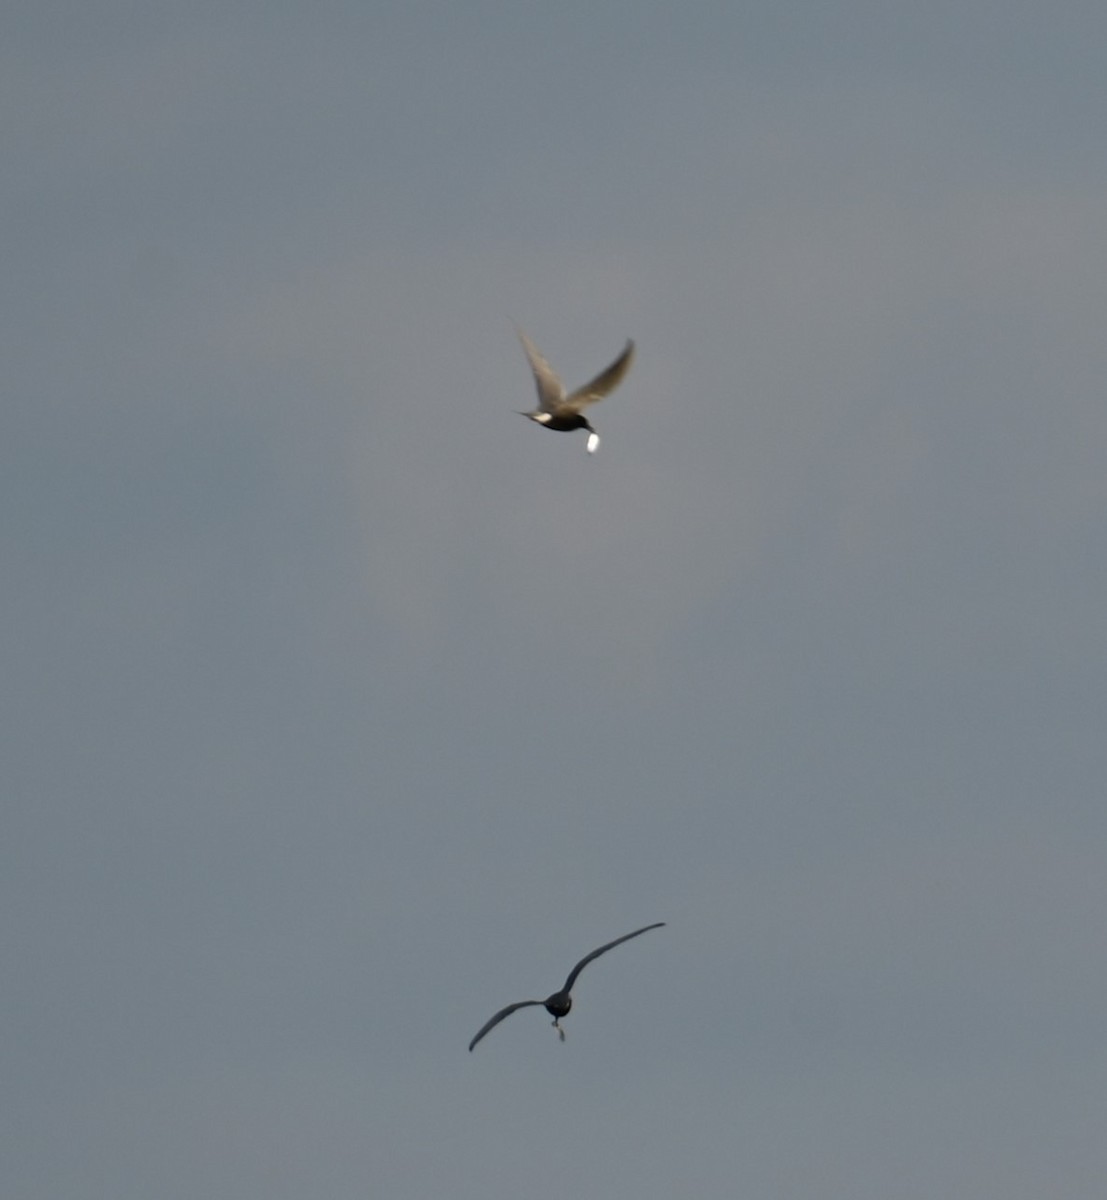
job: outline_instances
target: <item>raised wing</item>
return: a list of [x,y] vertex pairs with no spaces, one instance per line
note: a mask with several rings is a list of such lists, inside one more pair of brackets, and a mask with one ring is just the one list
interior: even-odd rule
[[629,370],[633,359],[635,347],[633,340],[628,340],[623,351],[617,359],[594,379],[572,393],[565,401],[563,407],[578,411],[587,405],[594,403],[602,399],[617,387]]
[[516,327],[516,331],[528,360],[534,376],[539,400],[539,410],[552,413],[560,407],[565,397],[564,387],[559,377],[533,343],[522,330]]
[[469,1044],[469,1051],[472,1052],[474,1048],[488,1032],[504,1019],[518,1009],[527,1006],[542,1005],[544,1001],[529,1000],[509,1005],[498,1012],[482,1027]]
[[[652,924],[622,936],[594,950],[576,964],[567,978],[563,991],[566,993],[570,992],[577,978],[584,967],[593,960],[612,948],[647,931],[664,926],[664,922]],[[493,1025],[499,1017],[493,1019]]]

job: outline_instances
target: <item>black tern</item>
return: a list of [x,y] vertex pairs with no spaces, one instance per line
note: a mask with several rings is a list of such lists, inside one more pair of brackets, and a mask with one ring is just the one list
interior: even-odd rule
[[664,926],[664,921],[647,926],[622,936],[594,950],[578,962],[571,971],[562,989],[543,1000],[531,1000],[514,1003],[500,1010],[482,1027],[469,1044],[469,1052],[473,1050],[485,1035],[506,1017],[520,1008],[530,1006],[544,1006],[549,1014],[554,1017],[552,1024],[558,1031],[560,1040],[564,1041],[565,1035],[559,1023],[560,1019],[567,1015],[572,1007],[571,990],[579,974],[586,965],[610,949],[647,931]]
[[588,430],[586,448],[589,453],[594,453],[601,440],[583,412],[586,407],[602,399],[615,389],[625,376],[632,362],[635,346],[630,339],[619,357],[592,381],[567,396],[559,377],[526,334],[516,327],[517,332],[535,379],[539,402],[536,410],[520,413],[546,428],[557,431]]

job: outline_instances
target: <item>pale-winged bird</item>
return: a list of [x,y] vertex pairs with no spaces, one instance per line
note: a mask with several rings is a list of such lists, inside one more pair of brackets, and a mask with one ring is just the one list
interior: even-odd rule
[[517,332],[535,379],[539,402],[536,410],[520,413],[551,431],[569,431],[582,428],[589,432],[586,448],[589,453],[594,453],[601,439],[584,414],[584,409],[602,399],[617,387],[629,370],[634,354],[634,343],[629,339],[623,351],[615,361],[590,382],[568,395],[559,377],[526,334],[516,326]]
[[579,974],[586,965],[610,949],[647,931],[664,926],[664,921],[644,927],[622,936],[594,950],[582,959],[573,967],[562,989],[543,1000],[528,1000],[511,1004],[497,1012],[479,1031],[468,1045],[470,1053],[486,1034],[504,1019],[519,1008],[542,1005],[554,1019],[552,1024],[558,1030],[559,1038],[564,1042],[565,1035],[559,1023],[560,1019],[567,1015],[572,1007],[571,990]]

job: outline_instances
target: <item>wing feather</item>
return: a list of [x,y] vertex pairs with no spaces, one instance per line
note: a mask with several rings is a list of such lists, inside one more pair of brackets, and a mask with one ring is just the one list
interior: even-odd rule
[[591,381],[575,391],[565,399],[563,407],[578,411],[588,405],[601,400],[617,387],[629,370],[634,356],[635,346],[633,340],[628,340],[623,351],[615,361]]
[[563,988],[564,993],[570,992],[578,976],[586,965],[610,949],[647,931],[664,926],[665,922],[659,922],[641,928],[616,939],[591,952],[576,964],[570,973]]
[[468,1046],[471,1053],[474,1048],[491,1029],[519,1008],[536,1005],[541,1005],[544,1001],[529,1000],[511,1004],[497,1012],[480,1030],[474,1037]]
[[565,397],[564,387],[560,378],[527,335],[516,326],[516,330],[534,376],[539,402],[539,410],[552,413],[560,407]]

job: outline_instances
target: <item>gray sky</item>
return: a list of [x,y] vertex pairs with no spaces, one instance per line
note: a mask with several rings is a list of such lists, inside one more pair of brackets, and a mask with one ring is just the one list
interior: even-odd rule
[[[21,4],[9,13],[0,50],[3,209],[4,772],[0,914],[5,968],[2,1167],[10,1200],[358,1197],[779,1197],[788,1200],[1086,1200],[1107,1177],[1105,1011],[1107,414],[1107,12],[1101,3],[583,4],[246,4]],[[601,451],[521,421],[534,391],[509,319],[524,327],[573,387],[637,339],[634,371],[596,413]],[[540,1009],[517,1013],[469,1056],[467,1040],[500,1005],[552,991],[585,951],[641,924],[669,922],[585,971],[561,1046]]]

